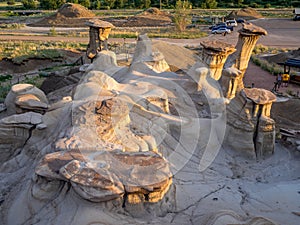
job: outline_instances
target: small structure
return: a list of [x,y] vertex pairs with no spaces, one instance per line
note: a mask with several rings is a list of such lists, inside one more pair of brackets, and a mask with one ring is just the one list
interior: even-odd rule
[[300,8],[295,8],[293,12],[294,14],[294,18],[293,19],[294,21],[299,20],[300,20]]
[[294,82],[299,83],[300,81],[300,73],[298,72],[296,72],[293,74],[290,73],[291,67],[293,68],[297,68],[300,69],[300,59],[287,59],[286,61],[282,63],[278,63],[278,65],[283,65],[284,67],[284,74],[286,74],[290,75],[290,78],[292,82]]
[[89,43],[87,49],[87,57],[92,60],[96,57],[97,53],[103,49],[107,49],[107,42],[109,34],[112,28],[114,28],[114,25],[108,22],[97,19],[92,19],[87,22],[86,25],[90,27],[89,34]]

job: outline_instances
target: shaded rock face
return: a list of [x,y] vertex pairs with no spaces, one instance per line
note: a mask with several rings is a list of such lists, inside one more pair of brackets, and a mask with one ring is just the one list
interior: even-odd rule
[[14,85],[8,94],[5,100],[5,104],[7,108],[7,112],[9,115],[17,113],[21,113],[29,111],[40,112],[38,113],[43,113],[47,110],[48,106],[48,101],[45,94],[41,90],[30,84],[16,84],[18,85]]
[[230,147],[243,153],[253,158],[263,158],[274,153],[275,135],[275,124],[274,120],[270,118],[270,113],[272,102],[276,100],[276,98],[274,94],[266,90],[258,89],[252,88],[254,89],[245,89],[231,101],[227,108],[228,117],[227,118],[227,142]]
[[268,33],[262,28],[249,23],[245,23],[239,33],[239,38],[236,47],[237,51],[230,56],[226,61],[222,79],[223,93],[230,101],[227,107],[227,126],[225,143],[232,148],[253,158],[262,158],[270,155],[274,153],[275,133],[275,122],[270,117],[270,112],[272,104],[276,99],[275,95],[269,91],[261,89],[248,89],[244,87],[243,78],[254,47],[257,41],[261,35],[265,35]]

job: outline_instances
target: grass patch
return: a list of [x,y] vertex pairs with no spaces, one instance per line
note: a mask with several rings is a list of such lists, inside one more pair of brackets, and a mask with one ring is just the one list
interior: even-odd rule
[[183,32],[179,32],[175,31],[171,28],[157,28],[155,29],[150,29],[146,30],[146,29],[139,32],[129,31],[121,30],[123,31],[117,30],[113,30],[110,34],[110,38],[137,38],[140,33],[147,33],[148,38],[164,38],[185,39],[191,39],[205,37],[206,37],[208,33],[199,31],[199,29],[190,29]]
[[8,74],[6,75],[0,75],[0,82],[4,82],[10,80],[11,80],[12,76]]
[[[41,76],[35,76],[37,77],[30,78],[26,78],[18,83],[22,83],[31,84],[33,85],[39,88],[40,88],[43,82],[46,78]],[[1,83],[0,86],[0,102],[4,102],[5,99],[10,90],[13,85],[14,84],[8,84],[8,82],[4,84]]]
[[21,9],[23,8],[23,4],[20,2],[16,2],[14,3],[16,4],[12,5],[7,4],[7,1],[3,2],[0,2],[0,10],[10,10]]
[[259,44],[254,47],[251,58],[252,62],[263,69],[264,70],[274,75],[279,73],[283,73],[284,68],[276,63],[269,62],[266,60],[260,57],[260,55],[267,54],[278,54],[283,52],[287,52],[288,50],[284,48],[277,48],[269,47]]
[[30,59],[28,58],[49,59],[56,60],[64,56],[60,50],[62,49],[82,51],[86,51],[86,44],[84,44],[73,42],[43,42],[39,41],[35,42],[17,41],[3,41],[0,46],[0,60],[4,59],[4,58],[12,60],[15,63],[21,63],[25,60]]
[[7,95],[10,90],[12,85],[0,85],[0,102],[4,102],[5,99]]
[[25,24],[17,23],[9,23],[11,24],[7,23],[3,24],[4,23],[0,24],[0,28],[5,29],[19,29],[25,27]]
[[263,69],[264,70],[274,75],[284,72],[282,66],[280,66],[275,63],[271,63],[263,59],[262,59],[255,55],[252,55],[251,58],[252,62]]
[[278,54],[282,52],[286,52],[289,51],[285,48],[278,48],[268,47],[261,44],[259,44],[255,46],[252,53],[253,55],[266,54]]

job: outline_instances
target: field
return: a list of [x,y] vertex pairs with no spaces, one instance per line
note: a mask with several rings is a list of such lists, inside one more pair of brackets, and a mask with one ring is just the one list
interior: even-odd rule
[[[20,16],[11,11],[0,11],[0,39],[3,43],[0,47],[0,75],[4,76],[8,75],[21,76],[33,70],[43,70],[43,67],[56,67],[58,63],[65,64],[71,62],[65,59],[67,53],[72,55],[72,60],[76,62],[76,57],[83,55],[88,43],[88,27],[75,27],[67,27],[52,26],[44,27],[30,26],[30,24],[38,23],[42,19],[54,15],[55,11],[42,11],[42,13],[28,16]],[[128,51],[127,44],[135,42],[138,35],[142,33],[147,33],[150,38],[166,41],[170,43],[194,48],[199,46],[200,41],[214,39],[234,44],[237,42],[239,26],[231,34],[226,36],[218,35],[211,35],[208,27],[210,23],[210,19],[214,17],[224,17],[230,13],[233,9],[221,9],[209,10],[195,9],[191,11],[191,18],[197,18],[184,32],[179,32],[175,30],[174,26],[167,17],[163,21],[161,15],[151,14],[147,14],[142,10],[109,10],[93,11],[98,18],[112,22],[116,26],[111,33],[109,42],[112,50],[123,51]],[[264,28],[268,31],[268,36],[260,38],[259,43],[263,46],[271,47],[279,49],[294,49],[299,47],[299,22],[292,21],[292,9],[257,9],[256,11],[260,13],[267,18],[250,21],[253,23]],[[2,90],[2,100],[9,87],[1,82]],[[39,61],[39,67],[34,68],[32,60],[43,60],[46,62]],[[162,15],[171,15],[175,12],[163,10]],[[0,7],[7,7],[6,3],[2,3]],[[167,26],[162,25],[167,22]],[[130,28],[125,26],[130,24]],[[37,75],[41,72],[36,72]],[[64,49],[67,51],[60,51]]]

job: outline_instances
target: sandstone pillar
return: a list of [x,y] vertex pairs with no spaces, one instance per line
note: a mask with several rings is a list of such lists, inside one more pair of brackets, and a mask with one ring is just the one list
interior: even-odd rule
[[90,27],[89,34],[89,43],[87,49],[87,56],[88,58],[93,60],[96,56],[98,52],[102,50],[102,44],[104,44],[104,49],[107,49],[107,42],[111,28],[115,28],[114,27],[111,23],[97,19],[91,19],[93,20],[89,20],[86,24]]
[[201,58],[201,59],[210,69],[210,75],[213,79],[218,80],[221,78],[223,68],[224,64],[226,61],[228,56],[234,52],[235,52],[235,48],[231,45],[223,42],[217,41],[204,41],[200,43],[203,47]]
[[228,62],[226,62],[227,66],[236,68],[241,71],[241,75],[240,75],[238,80],[237,91],[244,89],[243,78],[246,70],[253,50],[257,41],[261,35],[267,35],[267,31],[260,27],[254,25],[250,23],[243,23],[243,27],[239,32],[239,37],[236,46],[237,51],[228,59]]
[[270,118],[270,111],[272,103],[276,100],[276,96],[268,90],[253,88],[249,89],[245,88],[231,101],[227,108],[227,136],[226,140],[228,145],[233,149],[241,152],[242,154],[247,155],[253,158],[261,158],[269,155],[274,152],[275,132],[275,124],[274,120]]

